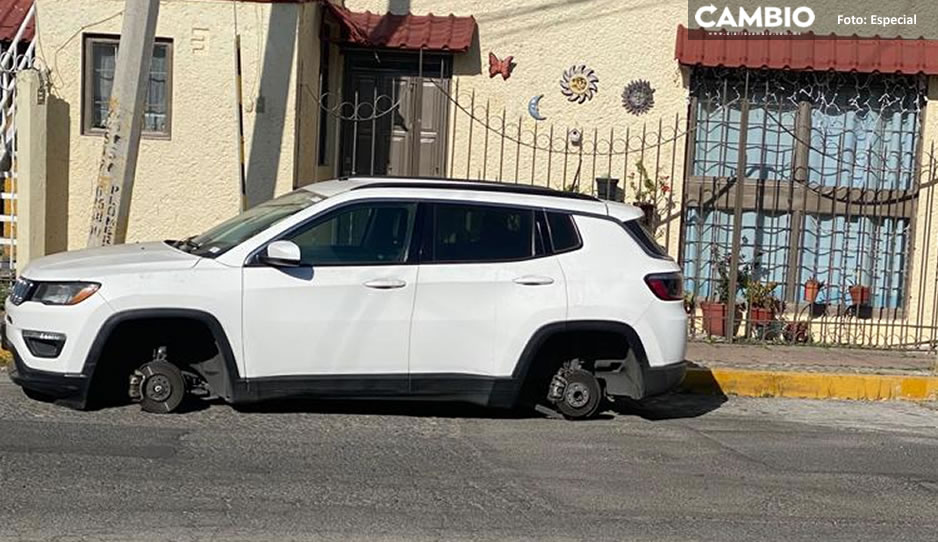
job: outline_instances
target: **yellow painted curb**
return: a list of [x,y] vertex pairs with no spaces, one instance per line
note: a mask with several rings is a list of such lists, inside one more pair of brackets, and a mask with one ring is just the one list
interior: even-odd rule
[[748,397],[778,397],[820,399],[871,400],[908,400],[917,401],[938,399],[938,377],[922,376],[884,375],[744,370],[720,368],[689,368],[681,386],[684,390],[696,393],[722,393]]

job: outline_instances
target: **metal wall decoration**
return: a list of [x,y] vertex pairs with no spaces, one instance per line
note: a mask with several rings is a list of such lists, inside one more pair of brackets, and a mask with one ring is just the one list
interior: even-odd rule
[[592,99],[594,95],[598,92],[598,77],[593,69],[587,67],[586,65],[581,64],[572,66],[564,71],[560,84],[562,93],[566,96],[569,101],[576,102],[581,104]]
[[626,85],[622,94],[622,99],[623,107],[630,113],[634,115],[641,115],[649,111],[654,105],[654,95],[655,89],[651,87],[650,83],[644,80],[635,80]]
[[516,65],[513,61],[513,56],[508,56],[503,59],[499,59],[494,53],[490,52],[489,55],[489,76],[492,78],[500,74],[505,81],[510,77],[513,70]]
[[531,117],[538,121],[546,120],[547,117],[544,117],[540,112],[540,101],[545,95],[541,94],[531,98],[528,104],[528,112]]

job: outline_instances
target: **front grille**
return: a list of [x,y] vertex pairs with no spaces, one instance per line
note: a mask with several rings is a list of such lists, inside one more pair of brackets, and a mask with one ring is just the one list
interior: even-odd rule
[[14,305],[18,305],[29,298],[34,287],[35,283],[27,279],[20,277],[15,282],[9,296],[10,301]]

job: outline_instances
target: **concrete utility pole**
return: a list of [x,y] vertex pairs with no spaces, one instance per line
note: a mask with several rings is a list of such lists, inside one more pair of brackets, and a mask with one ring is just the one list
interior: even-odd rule
[[123,19],[111,96],[99,176],[96,182],[88,245],[92,247],[125,242],[136,165],[143,122],[143,110],[155,37],[155,30],[158,16],[159,0],[125,0]]

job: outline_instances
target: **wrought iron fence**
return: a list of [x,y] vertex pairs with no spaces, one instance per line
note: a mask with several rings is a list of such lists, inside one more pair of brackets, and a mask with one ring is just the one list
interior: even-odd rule
[[504,105],[444,77],[442,67],[438,78],[420,76],[391,83],[381,95],[376,84],[368,93],[346,93],[341,100],[322,94],[323,122],[334,123],[340,143],[334,150],[341,173],[371,175],[428,175],[541,185],[590,193],[606,199],[636,203],[645,211],[647,224],[684,270],[691,335],[708,338],[933,350],[938,346],[938,249],[932,248],[938,154],[922,142],[925,80],[912,76],[900,76],[699,69],[692,74],[689,110],[600,128],[552,124],[526,115],[512,116]]

